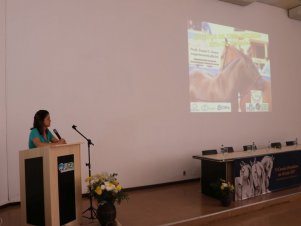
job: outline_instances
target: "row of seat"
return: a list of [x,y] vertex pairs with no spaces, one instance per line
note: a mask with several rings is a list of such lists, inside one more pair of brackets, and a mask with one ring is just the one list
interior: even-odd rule
[[[202,151],[202,155],[211,155],[216,154],[218,153],[216,149],[213,149],[209,150],[204,150]],[[243,148],[244,151],[252,150],[254,147],[254,150],[257,150],[257,148],[255,144],[253,148],[253,145],[244,145]],[[282,146],[281,142],[275,142],[271,143],[271,148],[281,148]],[[223,150],[228,153],[234,152],[234,151],[233,147],[224,147]],[[296,145],[296,141],[286,141],[286,146],[289,146]]]

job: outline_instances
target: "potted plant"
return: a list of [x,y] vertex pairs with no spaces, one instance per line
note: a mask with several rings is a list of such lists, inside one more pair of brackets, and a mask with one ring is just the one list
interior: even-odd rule
[[91,193],[92,197],[97,200],[98,204],[97,213],[97,217],[101,225],[114,225],[115,220],[116,216],[116,212],[115,203],[120,204],[122,200],[128,199],[128,195],[123,189],[117,179],[117,173],[110,174],[106,173],[97,174],[87,178],[86,181],[88,184],[88,188]]
[[234,189],[234,185],[230,182],[228,180],[228,182],[223,179],[220,179],[219,192],[220,199],[223,206],[229,206],[231,203],[233,199]]

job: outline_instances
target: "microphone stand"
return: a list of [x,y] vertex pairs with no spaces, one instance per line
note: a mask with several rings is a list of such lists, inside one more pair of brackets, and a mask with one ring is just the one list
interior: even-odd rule
[[[83,211],[83,215],[84,214],[89,211],[90,211],[90,217],[82,216],[89,219],[96,219],[96,210],[93,206],[92,201],[92,196],[91,183],[89,180],[89,197],[90,205],[87,209]],[[77,126],[73,125],[72,128],[77,132],[84,138],[87,140],[88,148],[88,163],[86,163],[86,165],[88,168],[89,173],[89,177],[91,177],[91,169],[90,152],[90,147],[91,145],[95,146],[94,145],[91,140],[92,139],[89,139],[79,131],[77,130]]]

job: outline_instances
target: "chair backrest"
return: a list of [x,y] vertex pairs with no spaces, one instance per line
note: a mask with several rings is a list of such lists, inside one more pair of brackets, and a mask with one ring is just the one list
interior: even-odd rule
[[217,154],[217,150],[215,149],[211,149],[213,150],[204,150],[202,151],[202,155],[210,155]]
[[233,147],[224,147],[224,151],[229,153],[234,152],[234,151]]
[[288,146],[292,146],[296,144],[296,142],[294,141],[286,141],[286,145]]
[[[243,148],[244,151],[252,150],[252,145],[244,145]],[[257,150],[257,146],[255,144],[254,149]]]
[[281,146],[282,146],[280,142],[274,142],[272,143],[271,144],[271,148],[281,148]]

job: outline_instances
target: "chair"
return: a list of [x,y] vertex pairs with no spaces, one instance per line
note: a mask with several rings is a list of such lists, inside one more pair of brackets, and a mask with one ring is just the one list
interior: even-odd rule
[[279,148],[280,149],[282,145],[281,144],[280,142],[275,142],[271,143],[271,148]]
[[296,144],[296,142],[294,141],[286,141],[286,145],[288,146],[292,146]]
[[202,155],[212,155],[217,154],[217,150],[215,149],[211,149],[213,150],[204,150],[202,151]]
[[[244,145],[243,148],[244,151],[252,150],[252,145]],[[254,144],[254,149],[257,150],[257,146],[255,145]]]
[[234,152],[234,151],[233,147],[224,147],[224,151],[229,153]]

